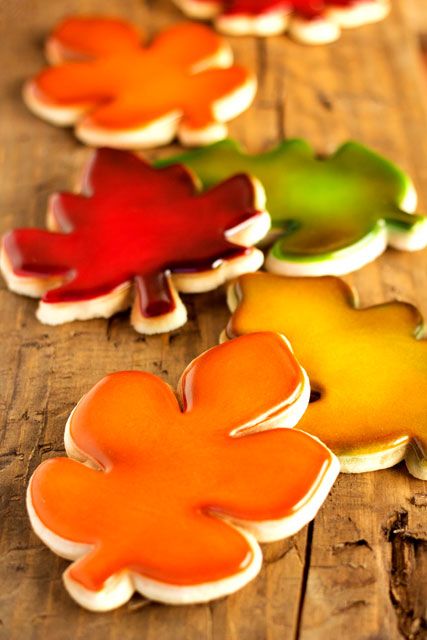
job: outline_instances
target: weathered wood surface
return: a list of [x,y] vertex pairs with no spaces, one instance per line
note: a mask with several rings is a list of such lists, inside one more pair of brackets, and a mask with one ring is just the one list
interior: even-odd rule
[[424,0],[407,0],[407,4],[405,7],[405,11],[407,14],[410,24],[415,31],[419,33],[427,33],[427,8]]
[[[7,640],[35,639],[218,640],[373,640],[422,639],[427,637],[427,488],[423,482],[410,478],[403,466],[373,474],[340,477],[315,522],[292,539],[265,547],[265,564],[260,576],[240,593],[209,605],[175,608],[148,603],[137,597],[118,611],[106,614],[89,614],[74,604],[62,587],[61,575],[67,563],[50,553],[31,532],[25,510],[25,489],[31,473],[43,459],[63,453],[63,430],[68,413],[84,392],[109,371],[132,368],[148,369],[175,385],[183,366],[204,349],[215,344],[228,316],[222,292],[185,298],[191,318],[185,327],[171,336],[143,338],[129,327],[127,313],[107,321],[97,320],[49,328],[36,322],[34,301],[8,293],[1,284],[1,383],[0,506],[1,527],[0,568],[0,638]],[[255,106],[232,124],[231,133],[254,151],[267,148],[283,135],[308,137],[323,154],[351,136],[371,145],[397,161],[413,175],[419,190],[421,208],[427,209],[427,112],[416,42],[406,17],[407,0],[395,0],[393,15],[383,24],[347,32],[339,42],[328,47],[303,48],[280,36],[263,42],[248,38],[231,40],[237,58],[257,69],[260,86]],[[142,25],[149,34],[181,18],[168,0],[56,0],[0,0],[2,61],[1,72],[0,164],[1,230],[18,225],[43,225],[47,196],[54,190],[70,189],[89,153],[70,133],[42,123],[29,114],[19,98],[23,80],[43,65],[41,39],[63,14],[101,12],[122,15]],[[427,251],[408,256],[393,251],[348,279],[358,287],[364,305],[398,297],[418,304],[427,316]]]

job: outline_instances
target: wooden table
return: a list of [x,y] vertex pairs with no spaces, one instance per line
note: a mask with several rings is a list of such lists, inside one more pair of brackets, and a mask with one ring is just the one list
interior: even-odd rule
[[[189,311],[189,324],[172,335],[144,338],[130,328],[127,312],[113,318],[49,327],[39,324],[34,316],[36,302],[11,294],[1,285],[1,394],[2,422],[0,461],[1,494],[0,639],[183,640],[368,640],[422,639],[427,637],[427,492],[425,484],[410,477],[403,464],[386,471],[362,475],[341,475],[316,520],[292,539],[266,546],[264,567],[258,578],[238,594],[210,604],[177,608],[148,603],[137,597],[113,613],[93,614],[80,609],[66,594],[60,577],[68,563],[54,556],[31,532],[25,508],[25,491],[30,475],[42,460],[63,453],[63,432],[67,416],[79,397],[108,372],[123,369],[147,369],[175,384],[184,365],[203,350],[215,344],[228,316],[223,291],[184,298]],[[402,165],[414,178],[420,194],[420,210],[427,207],[427,110],[415,36],[406,18],[407,0],[394,0],[393,14],[384,23],[346,33],[338,43],[324,47],[304,48],[283,37],[260,41],[249,38],[231,40],[237,59],[258,71],[259,90],[254,107],[232,124],[231,133],[252,151],[268,148],[283,136],[305,136],[324,154],[350,137],[371,145]],[[47,199],[51,191],[71,189],[89,153],[70,133],[40,122],[26,110],[19,96],[22,82],[43,65],[42,38],[63,14],[101,12],[122,15],[143,26],[150,35],[181,17],[168,0],[56,0],[1,0],[3,47],[0,135],[1,227],[43,225]],[[384,257],[347,279],[358,287],[363,305],[397,297],[417,304],[427,316],[427,251],[412,255],[390,251]],[[411,9],[425,15],[425,0],[411,0]]]

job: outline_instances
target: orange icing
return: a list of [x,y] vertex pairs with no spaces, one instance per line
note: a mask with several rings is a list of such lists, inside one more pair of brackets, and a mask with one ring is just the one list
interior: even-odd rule
[[[61,538],[94,546],[93,550],[72,565],[69,571],[73,579],[88,589],[99,590],[107,578],[124,569],[166,583],[179,585],[196,584],[217,580],[237,573],[246,567],[254,554],[246,539],[222,518],[230,518],[259,521],[280,519],[297,511],[306,503],[329,469],[333,456],[319,442],[296,430],[279,428],[251,434],[254,426],[283,410],[299,393],[303,379],[301,369],[281,336],[266,333],[252,335],[211,349],[190,364],[179,383],[183,410],[170,388],[153,374],[135,371],[115,373],[103,379],[79,403],[70,420],[70,435],[83,460],[92,460],[98,469],[89,468],[74,460],[59,458],[46,461],[36,470],[31,483],[31,499],[35,511],[42,524]],[[241,436],[230,436],[237,429],[244,430]]]
[[394,302],[358,310],[351,291],[344,282],[336,278],[287,278],[261,273],[239,277],[235,290],[239,303],[227,327],[227,335],[231,337],[258,331],[279,331],[290,340],[298,359],[309,375],[312,390],[320,392],[320,399],[311,403],[298,426],[319,438],[340,455],[386,451],[413,438],[422,450],[426,451],[427,419],[427,342],[415,339],[415,334],[422,326],[422,318],[416,309],[408,304]]
[[211,30],[201,25],[185,23],[174,26],[164,31],[147,47],[141,46],[139,37],[133,25],[117,19],[93,18],[69,18],[57,27],[48,42],[48,50],[54,51],[63,63],[39,73],[34,82],[39,100],[54,107],[81,107],[90,112],[90,120],[95,125],[113,130],[143,127],[167,115],[183,117],[186,125],[196,129],[204,128],[215,121],[213,109],[215,101],[228,96],[248,82],[249,74],[245,69],[237,65],[220,68],[216,60],[223,50],[223,41]]

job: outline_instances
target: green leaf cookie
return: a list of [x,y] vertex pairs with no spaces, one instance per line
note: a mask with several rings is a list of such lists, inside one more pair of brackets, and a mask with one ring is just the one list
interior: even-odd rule
[[328,158],[318,158],[307,142],[297,139],[285,141],[270,151],[256,155],[248,155],[233,140],[225,140],[207,147],[160,161],[160,165],[183,163],[198,175],[205,189],[237,173],[248,173],[258,178],[264,186],[267,194],[267,209],[272,217],[273,227],[279,233],[267,259],[266,266],[269,271],[290,275],[316,276],[345,274],[360,268],[378,257],[389,245],[397,249],[413,251],[427,246],[427,217],[413,214],[417,198],[411,179],[396,166],[373,151],[356,142],[347,142]]

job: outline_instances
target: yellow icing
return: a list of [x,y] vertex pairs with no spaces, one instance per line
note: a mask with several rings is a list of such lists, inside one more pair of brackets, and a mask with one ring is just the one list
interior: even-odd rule
[[422,318],[416,309],[408,304],[395,302],[357,310],[354,295],[344,282],[332,277],[315,279],[305,278],[292,279],[259,272],[240,277],[231,293],[232,306],[239,303],[227,327],[227,335],[231,337],[261,330],[281,332],[290,340],[297,358],[308,372],[313,392],[320,391],[321,397],[311,405],[297,427],[318,437],[341,456],[385,452],[414,439],[418,442],[419,451],[426,451],[427,429],[427,342],[415,338],[422,330]]

